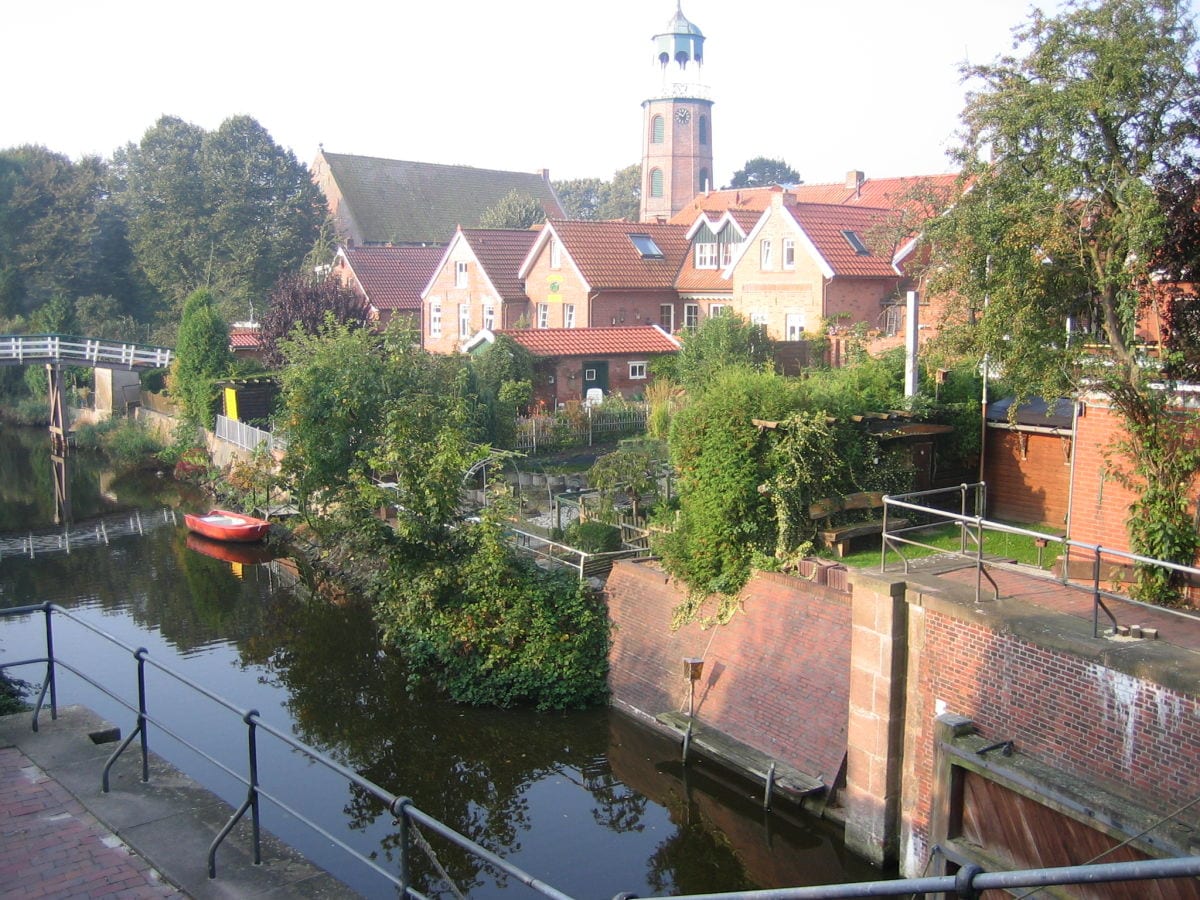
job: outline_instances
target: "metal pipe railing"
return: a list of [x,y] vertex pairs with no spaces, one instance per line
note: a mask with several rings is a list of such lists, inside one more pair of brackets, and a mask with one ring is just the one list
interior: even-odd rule
[[[911,502],[915,498],[922,498],[959,492],[962,498],[959,508],[965,510],[967,492],[975,491],[977,509],[986,501],[986,482],[978,482],[950,487],[884,497],[885,521],[889,507],[916,512],[936,521],[891,531],[884,529],[880,571],[885,571],[888,550],[894,552],[903,560],[907,575],[909,561],[896,545],[906,544],[945,553],[952,551],[905,537],[904,533],[937,527],[941,524],[957,523],[962,531],[974,528],[973,537],[976,544],[974,552],[967,552],[964,539],[960,540],[959,554],[971,558],[976,566],[976,600],[981,598],[981,577],[987,577],[995,590],[995,598],[999,598],[999,590],[984,566],[986,532],[995,532],[1028,537],[1063,546],[1068,560],[1072,548],[1085,551],[1093,558],[1091,590],[1093,602],[1093,636],[1099,637],[1099,614],[1102,610],[1116,629],[1117,619],[1104,602],[1105,596],[1148,609],[1194,619],[1194,615],[1182,610],[1146,603],[1114,592],[1101,590],[1101,564],[1105,557],[1139,565],[1159,567],[1200,579],[1200,568],[1147,557],[1122,550],[1074,540],[1065,537],[989,520],[980,515],[971,516]],[[1083,591],[1090,588],[1071,583],[1068,566],[1064,564],[1061,579],[1066,587]]]
[[[0,610],[0,619],[42,613],[46,619],[47,656],[0,664],[0,671],[25,665],[47,663],[47,678],[34,709],[32,726],[35,731],[48,686],[54,685],[56,666],[67,669],[138,715],[135,731],[116,750],[105,767],[104,790],[108,790],[107,773],[110,766],[130,744],[134,736],[140,736],[143,758],[142,779],[148,781],[148,724],[152,724],[245,785],[246,798],[217,834],[208,850],[208,877],[217,877],[216,854],[219,847],[245,813],[250,811],[254,861],[261,865],[260,800],[266,799],[401,889],[401,897],[425,900],[425,896],[413,887],[409,857],[416,824],[467,851],[491,869],[515,879],[537,893],[552,900],[573,899],[413,806],[411,799],[394,794],[261,719],[257,709],[241,710],[228,700],[152,659],[145,648],[134,648],[56,604],[46,603]],[[399,874],[390,872],[263,788],[259,781],[258,731],[268,734],[371,795],[393,814],[399,833]],[[950,875],[868,882],[686,896],[679,900],[831,900],[835,898],[888,897],[927,893],[974,897],[981,891],[1200,876],[1200,856],[989,873],[971,864]],[[239,713],[247,729],[247,775],[243,777],[154,719],[147,708],[146,666],[161,671],[223,707]],[[53,656],[53,615],[63,616],[95,635],[132,653],[138,669],[138,702],[136,707],[70,664]],[[52,717],[57,717],[55,689],[50,690]],[[621,893],[613,899],[634,897],[633,893]]]

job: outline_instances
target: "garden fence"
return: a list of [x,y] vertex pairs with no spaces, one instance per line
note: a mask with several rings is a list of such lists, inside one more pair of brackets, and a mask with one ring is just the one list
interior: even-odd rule
[[604,405],[566,409],[550,414],[518,417],[513,449],[535,454],[573,447],[589,446],[645,432],[648,409],[644,403],[606,409]]

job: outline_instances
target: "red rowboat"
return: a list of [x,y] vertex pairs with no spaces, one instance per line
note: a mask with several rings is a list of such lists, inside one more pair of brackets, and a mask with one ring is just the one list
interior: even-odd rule
[[204,515],[184,514],[185,525],[190,531],[215,540],[234,542],[252,542],[261,540],[266,534],[270,527],[269,521],[237,513],[219,509],[213,509]]

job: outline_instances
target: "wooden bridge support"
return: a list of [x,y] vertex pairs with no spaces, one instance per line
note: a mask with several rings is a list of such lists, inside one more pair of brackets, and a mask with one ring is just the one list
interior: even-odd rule
[[70,470],[66,457],[57,453],[52,453],[51,457],[53,472],[55,499],[55,523],[61,525],[71,525],[72,517],[70,482]]
[[70,431],[69,415],[65,401],[64,373],[59,363],[48,363],[46,367],[48,376],[50,413],[49,422],[52,444],[56,453],[65,453],[68,446]]

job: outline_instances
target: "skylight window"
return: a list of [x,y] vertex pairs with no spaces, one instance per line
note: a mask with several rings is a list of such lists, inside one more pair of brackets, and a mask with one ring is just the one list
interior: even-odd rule
[[630,234],[629,238],[643,259],[660,259],[664,258],[664,254],[652,238],[646,234]]
[[870,251],[863,242],[859,235],[854,230],[843,230],[841,233],[857,255],[870,255]]

